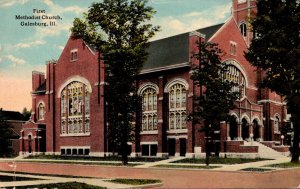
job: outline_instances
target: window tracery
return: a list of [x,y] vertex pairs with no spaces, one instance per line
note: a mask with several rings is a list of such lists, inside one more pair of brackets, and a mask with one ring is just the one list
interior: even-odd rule
[[179,129],[186,129],[186,90],[184,85],[177,83],[176,83],[170,87],[169,92],[169,128],[170,130]]
[[84,84],[80,82],[74,81],[69,84],[62,90],[61,95],[61,134],[74,134],[89,133],[90,131],[89,123],[90,111],[89,105],[90,101],[90,92],[88,88]]
[[236,92],[240,92],[240,96],[243,97],[245,96],[246,88],[246,83],[245,78],[241,71],[236,67],[232,65],[229,65],[228,70],[225,74],[225,79],[229,81],[231,81],[237,84],[238,85],[234,86],[232,90]]
[[143,131],[148,131],[157,130],[157,94],[156,90],[150,87],[143,91],[141,95],[143,99],[143,102],[142,128]]

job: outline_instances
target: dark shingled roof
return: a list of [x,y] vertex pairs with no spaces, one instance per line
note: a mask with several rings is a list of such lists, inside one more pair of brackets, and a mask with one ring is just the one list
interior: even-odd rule
[[22,121],[26,121],[25,117],[19,112],[14,111],[10,111],[0,110],[0,119],[5,120],[11,120]]
[[46,90],[46,81],[38,87],[35,92],[36,93],[45,92]]
[[[188,63],[189,61],[189,32],[177,35],[151,42],[148,50],[149,54],[149,56],[146,62],[143,67],[142,72],[147,70],[156,69],[163,67],[171,66],[182,63]],[[211,38],[223,25],[223,24],[224,23],[204,28],[197,30],[200,33],[205,35],[207,40]]]

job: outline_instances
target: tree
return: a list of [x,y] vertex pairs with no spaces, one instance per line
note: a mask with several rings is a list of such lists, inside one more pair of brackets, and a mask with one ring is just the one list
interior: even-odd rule
[[199,123],[203,125],[200,131],[204,131],[206,139],[206,164],[209,165],[209,157],[211,145],[210,144],[215,131],[220,129],[220,121],[228,121],[229,117],[229,111],[235,107],[234,102],[238,99],[239,95],[239,91],[234,91],[233,87],[237,85],[231,81],[227,80],[226,75],[229,65],[221,62],[221,57],[223,53],[217,46],[217,44],[211,43],[201,42],[199,45],[200,52],[193,55],[196,58],[200,60],[200,64],[193,69],[193,73],[191,78],[200,89],[200,96],[196,96],[194,101],[195,103],[195,108],[193,113],[191,116],[194,123]]
[[0,147],[0,157],[8,157],[12,155],[13,151],[13,149],[9,147],[9,144],[12,134],[11,126],[6,122],[4,116],[2,114],[2,108],[0,111]]
[[22,113],[25,118],[25,120],[29,120],[31,115],[31,109],[29,112],[25,106],[22,112]]
[[267,87],[284,97],[287,103],[288,110],[291,114],[291,122],[293,123],[294,135],[291,162],[299,162],[299,149],[300,107],[300,39],[299,35],[300,31],[300,0],[274,0],[270,1],[262,0],[257,0],[257,12],[256,16],[252,21],[252,26],[258,37],[253,39],[248,52],[244,55],[251,64],[265,71],[265,75],[262,82],[262,87]]
[[138,100],[137,90],[135,80],[147,58],[147,50],[149,39],[154,36],[155,32],[159,30],[159,27],[153,27],[149,22],[155,12],[152,7],[147,6],[147,0],[105,0],[101,3],[93,3],[86,14],[84,19],[75,18],[72,30],[74,37],[79,37],[88,43],[96,47],[101,54],[99,58],[103,57],[105,66],[107,87],[105,92],[109,127],[108,128],[108,136],[114,151],[121,151],[123,164],[127,164],[127,142],[132,139],[134,132],[133,126],[134,118],[134,113],[136,109],[136,104]]

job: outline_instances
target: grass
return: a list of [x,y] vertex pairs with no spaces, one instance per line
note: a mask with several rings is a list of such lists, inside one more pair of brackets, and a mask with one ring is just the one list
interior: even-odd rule
[[19,186],[15,188],[17,189],[50,189],[105,189],[105,187],[96,186],[90,185],[84,183],[72,182],[67,182],[69,183],[64,183],[46,184],[30,186]]
[[249,171],[258,172],[262,172],[274,170],[276,169],[262,168],[246,168],[244,169],[240,169],[243,171]]
[[22,181],[27,181],[38,180],[42,180],[40,179],[32,178],[24,177],[20,177],[16,176],[15,178],[12,176],[0,175],[0,182],[7,182]]
[[[48,161],[42,160],[40,161],[23,161],[24,162],[30,162],[41,163],[45,163],[62,164],[74,164],[91,165],[97,165],[114,166],[124,166],[122,163],[104,162],[84,162],[68,161]],[[130,163],[126,165],[125,166],[129,166],[132,167],[138,165],[142,165],[139,163]],[[21,161],[19,161],[19,162],[23,162]]]
[[169,165],[165,164],[166,165],[162,164],[160,165],[156,165],[155,167],[170,168],[182,168],[197,169],[211,169],[218,168],[221,166],[205,166],[189,165],[173,165],[167,164]]
[[[94,161],[122,161],[122,158],[119,156],[112,156],[102,157],[84,156],[69,156],[51,155],[39,155],[35,156],[31,156],[24,158],[27,159],[45,159],[64,160],[77,160]],[[136,158],[129,157],[128,160],[130,162],[153,162],[160,161],[165,159],[167,158],[162,158],[144,157],[134,157]]]
[[107,181],[120,184],[133,185],[143,185],[150,184],[161,183],[161,181],[159,180],[142,179],[112,179],[114,180],[109,180]]
[[[209,159],[209,163],[212,164],[239,164],[253,162],[268,160],[269,159],[255,158],[257,159],[239,158],[224,158],[214,157],[210,157]],[[172,162],[173,163],[182,163],[199,164],[205,164],[206,161],[205,158],[197,159],[199,158],[187,158],[185,159],[184,159]]]
[[300,167],[300,163],[286,162],[288,163],[284,163],[276,164],[267,165],[264,167],[268,167],[281,168],[291,168]]

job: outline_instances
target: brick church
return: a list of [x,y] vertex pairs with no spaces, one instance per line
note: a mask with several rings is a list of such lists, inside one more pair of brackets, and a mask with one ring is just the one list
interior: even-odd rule
[[[128,143],[129,153],[133,156],[154,156],[158,157],[171,156],[178,156],[197,157],[205,152],[205,134],[199,132],[199,125],[195,125],[191,122],[186,120],[187,115],[193,111],[193,96],[199,93],[197,87],[190,78],[192,65],[198,65],[200,61],[190,57],[197,49],[196,42],[201,40],[217,43],[226,54],[222,57],[222,61],[231,64],[226,77],[240,85],[235,90],[240,90],[242,96],[236,102],[236,108],[229,113],[235,117],[235,121],[228,123],[221,123],[219,138],[220,154],[234,154],[242,156],[257,156],[259,146],[249,145],[249,141],[266,142],[270,147],[281,142],[282,129],[288,121],[285,103],[280,96],[267,89],[261,89],[256,86],[261,80],[263,73],[252,66],[243,56],[254,36],[247,22],[251,12],[255,12],[256,4],[254,0],[232,0],[232,13],[229,19],[224,23],[150,42],[149,57],[139,75],[138,82],[138,93],[143,98],[142,110],[136,120],[135,127],[140,127],[140,132],[134,141]],[[104,66],[103,62],[98,62],[98,52],[82,40],[70,37],[57,61],[49,61],[46,66],[46,74],[34,71],[32,75],[32,115],[30,120],[23,125],[20,141],[21,154],[46,152],[48,154],[64,155],[103,156],[111,154],[107,136],[106,107],[105,93]]]

